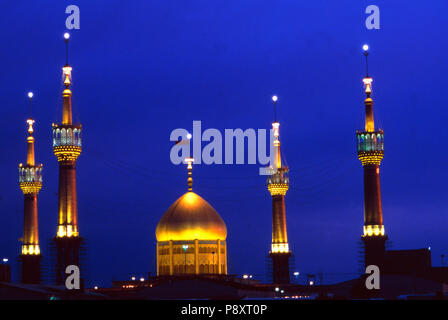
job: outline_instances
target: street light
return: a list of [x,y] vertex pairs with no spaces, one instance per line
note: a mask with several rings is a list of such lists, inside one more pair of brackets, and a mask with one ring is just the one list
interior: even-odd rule
[[10,260],[7,258],[3,258],[2,262],[3,260],[3,263],[6,263]]

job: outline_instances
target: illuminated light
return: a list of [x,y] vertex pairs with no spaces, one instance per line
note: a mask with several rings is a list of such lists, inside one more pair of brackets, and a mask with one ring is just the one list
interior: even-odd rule
[[98,286],[96,286],[95,285],[94,290],[98,290]]
[[[370,77],[366,77],[364,78],[363,79],[364,86],[365,88],[365,93],[369,94],[369,96],[372,92],[372,85],[373,79]],[[367,102],[367,99],[366,100]],[[370,100],[371,102],[371,99]]]
[[289,244],[287,243],[273,243],[271,246],[271,253],[289,253]]
[[384,152],[382,151],[367,151],[365,152],[358,152],[358,157],[361,162],[363,166],[368,165],[380,165],[382,160],[384,157]]
[[366,44],[364,44],[362,48],[364,51],[368,51],[369,50],[369,46]]
[[284,290],[279,291],[283,294],[284,292]]
[[310,280],[309,283],[310,286],[314,285],[314,281],[312,280]]
[[68,33],[64,33],[64,37],[67,41],[70,37],[70,34]]
[[71,76],[72,67],[68,66],[65,66],[61,69],[63,70],[63,74],[67,76]]
[[134,277],[131,277],[131,280],[134,281],[136,280],[136,277],[132,276]]
[[140,278],[140,281],[143,282],[146,280],[144,278]]
[[364,230],[363,237],[384,236],[385,234],[385,230],[384,225],[368,225],[363,227],[363,232]]
[[272,98],[273,102],[277,102],[278,98],[275,94]]
[[189,132],[187,135],[187,139],[189,140],[193,137],[192,136]]
[[56,156],[59,162],[64,161],[72,161],[76,160],[81,153],[81,148],[80,146],[70,145],[66,145],[64,146],[55,146],[53,149],[54,153]]
[[279,287],[276,287],[275,290],[277,292],[281,291],[280,290]]
[[20,182],[19,187],[20,185],[20,188],[24,194],[38,194],[42,187],[42,182],[34,181],[36,182]]
[[285,195],[289,188],[289,186],[288,184],[278,183],[269,183],[268,185],[268,189],[271,194],[271,196],[278,195]]
[[76,226],[70,225],[60,225],[58,226],[57,237],[61,238],[64,237],[77,237],[79,236],[79,232],[77,230]]
[[292,274],[297,277],[298,275],[299,277],[299,271],[298,273],[297,271]]
[[2,259],[3,263],[6,263],[10,260],[8,258],[4,258]]
[[189,247],[188,245],[187,245],[183,245],[182,247],[186,252]]
[[26,121],[29,126],[28,131],[30,134],[33,133],[33,127],[32,127],[35,122],[33,119],[27,119],[27,121]]
[[28,92],[28,96],[30,99],[33,98],[33,92]]
[[64,226],[62,225],[60,225],[58,226],[57,237],[64,237],[66,235],[66,231]]
[[[276,138],[280,137],[279,136],[279,126],[280,126],[279,122],[276,122],[272,123],[272,124],[274,132],[274,137]],[[277,139],[275,140],[279,141]]]
[[67,228],[67,237],[71,237],[73,234],[72,230],[72,226],[70,225],[68,225]]
[[40,255],[40,249],[39,245],[35,244],[36,245],[23,245],[22,248],[22,254],[25,255]]
[[246,274],[244,276],[243,274],[243,279],[248,279],[249,276]]

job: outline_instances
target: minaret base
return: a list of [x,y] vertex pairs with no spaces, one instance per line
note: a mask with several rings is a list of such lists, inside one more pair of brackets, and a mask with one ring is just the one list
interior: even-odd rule
[[81,237],[55,237],[53,240],[55,244],[56,248],[56,275],[55,279],[57,285],[61,285],[65,284],[65,280],[67,276],[65,272],[66,268],[70,265],[74,265],[78,267],[82,272],[80,262],[80,251],[83,240]]
[[386,246],[387,236],[377,236],[373,237],[361,237],[364,244],[364,250],[365,258],[364,262],[365,264],[365,268],[370,265],[375,265],[379,267],[381,272],[385,260]]
[[290,259],[291,254],[290,252],[284,253],[272,253],[271,251],[270,256],[272,260],[272,267],[273,283],[276,284],[289,284],[290,282],[289,257]]
[[19,259],[21,263],[21,282],[27,284],[41,284],[41,263],[42,255],[19,255]]

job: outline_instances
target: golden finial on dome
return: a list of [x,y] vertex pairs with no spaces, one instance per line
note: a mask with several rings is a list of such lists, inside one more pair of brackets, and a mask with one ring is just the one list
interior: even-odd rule
[[194,161],[195,160],[191,157],[189,157],[185,159],[185,163],[189,164],[188,165],[187,167],[188,171],[188,180],[187,178],[188,186],[188,191],[191,192],[192,190],[193,179],[192,178],[192,164]]

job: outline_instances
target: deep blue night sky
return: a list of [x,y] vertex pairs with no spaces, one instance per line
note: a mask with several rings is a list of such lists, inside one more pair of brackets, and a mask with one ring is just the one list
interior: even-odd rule
[[[122,279],[155,271],[155,226],[165,210],[186,191],[186,167],[170,164],[170,131],[179,127],[192,130],[192,120],[201,120],[203,129],[212,128],[270,128],[273,116],[271,95],[278,94],[282,148],[290,168],[291,187],[286,199],[289,242],[295,255],[296,267],[302,274],[323,272],[325,282],[356,277],[359,265],[359,244],[363,221],[363,169],[356,155],[355,130],[363,128],[364,109],[362,83],[365,67],[361,47],[365,42],[371,46],[370,62],[376,125],[385,129],[385,156],[381,169],[384,222],[393,249],[431,247],[434,265],[441,265],[440,255],[448,252],[447,171],[446,167],[448,131],[446,125],[448,114],[446,101],[448,1],[323,1],[224,1],[220,0],[160,1],[46,1],[2,2],[0,13],[0,34],[2,42],[0,53],[0,151],[0,256],[9,257],[17,273],[23,214],[23,197],[18,186],[18,163],[26,161],[26,119],[29,114],[26,92],[33,89],[37,162],[44,163],[44,186],[39,196],[39,216],[41,245],[44,256],[48,257],[47,243],[56,233],[58,164],[51,148],[51,122],[60,122],[62,110],[62,91],[61,68],[65,62],[63,37],[67,4],[77,4],[81,11],[81,29],[72,32],[71,53],[74,117],[84,125],[83,152],[77,163],[80,233],[88,239],[90,284],[109,285],[112,279]],[[235,274],[250,273],[264,279],[271,234],[271,203],[264,177],[258,175],[258,165],[196,165],[194,169],[194,190],[210,202],[226,221],[228,229],[229,271]],[[381,30],[370,31],[365,28],[365,8],[370,4],[379,5],[381,12]]]

